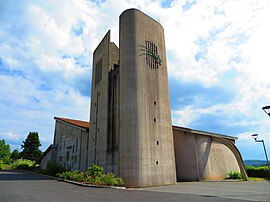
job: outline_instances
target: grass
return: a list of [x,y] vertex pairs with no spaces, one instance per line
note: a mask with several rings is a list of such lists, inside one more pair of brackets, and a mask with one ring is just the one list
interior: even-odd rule
[[270,181],[270,178],[268,177],[248,177],[248,181],[258,181],[256,182],[263,181]]

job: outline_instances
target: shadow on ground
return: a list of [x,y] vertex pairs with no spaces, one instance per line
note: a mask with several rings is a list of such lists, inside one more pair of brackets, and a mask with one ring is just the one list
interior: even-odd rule
[[0,171],[0,181],[1,181],[5,180],[3,181],[20,180],[50,180],[50,178],[43,176],[35,175],[31,175],[27,173],[18,171],[11,171],[7,170],[5,171]]

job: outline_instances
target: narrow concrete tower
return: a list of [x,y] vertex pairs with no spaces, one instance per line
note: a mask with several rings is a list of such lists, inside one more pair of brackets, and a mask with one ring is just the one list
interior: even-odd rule
[[137,9],[130,9],[123,12],[120,17],[120,34],[119,38],[120,60],[120,114],[119,159],[119,173],[128,187],[142,187],[164,185],[172,184],[176,183],[176,175],[172,128],[168,84],[166,56],[164,36],[164,31],[162,27],[159,23]]
[[90,125],[87,153],[88,155],[87,166],[91,166],[95,164],[102,166],[106,172],[113,172],[118,175],[118,136],[118,116],[119,106],[117,97],[119,97],[119,82],[118,73],[119,51],[118,47],[112,42],[110,42],[110,32],[109,30],[94,52],[93,57],[92,80],[91,102]]

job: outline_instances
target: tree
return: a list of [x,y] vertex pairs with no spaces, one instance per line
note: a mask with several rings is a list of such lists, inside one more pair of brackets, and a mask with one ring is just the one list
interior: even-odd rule
[[20,154],[18,150],[19,149],[14,149],[16,150],[13,150],[10,156],[11,159],[14,160],[19,159],[20,158]]
[[10,160],[10,147],[7,143],[6,145],[4,138],[3,140],[0,140],[0,160],[1,160],[6,163],[7,162],[11,161]]
[[38,132],[29,132],[29,134],[26,139],[25,141],[21,141],[24,143],[21,146],[21,147],[23,150],[21,153],[21,157],[24,159],[32,160],[33,161],[37,161],[40,157],[42,153],[39,149],[40,145],[41,146],[38,134]]

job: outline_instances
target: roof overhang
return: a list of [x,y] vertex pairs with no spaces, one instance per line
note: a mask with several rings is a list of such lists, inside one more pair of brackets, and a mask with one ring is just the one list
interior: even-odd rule
[[188,128],[181,127],[177,126],[172,126],[173,129],[182,131],[187,132],[189,132],[195,134],[214,137],[221,138],[223,138],[233,140],[237,140],[238,138],[233,136],[229,136],[216,133],[208,132],[197,130],[192,129]]

